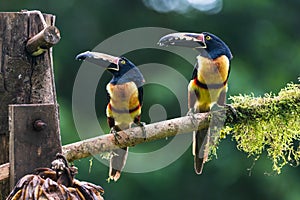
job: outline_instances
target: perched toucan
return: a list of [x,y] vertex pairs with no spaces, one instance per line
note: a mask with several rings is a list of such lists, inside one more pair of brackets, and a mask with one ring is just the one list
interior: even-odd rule
[[[214,105],[225,106],[226,100],[227,84],[230,71],[230,61],[233,57],[229,47],[218,37],[213,34],[206,32],[201,33],[174,33],[166,35],[159,40],[158,44],[162,46],[181,46],[196,49],[200,54],[196,57],[197,61],[193,71],[192,77],[188,87],[188,103],[189,113],[196,112],[209,112]],[[210,139],[210,129],[194,132],[193,144],[194,166],[196,174],[202,174],[203,164],[207,161]]]
[[[106,68],[110,72],[112,73],[113,77],[106,87],[109,101],[107,105],[106,113],[108,125],[111,129],[111,133],[116,134],[118,131],[130,128],[133,123],[143,127],[143,124],[140,120],[141,114],[141,110],[143,99],[143,85],[145,81],[139,69],[130,61],[124,57],[118,57],[96,52],[90,52],[88,51],[77,55],[76,59],[82,60],[86,60]],[[121,172],[126,162],[128,152],[128,148],[114,150],[110,162],[109,179],[116,181],[120,178]]]

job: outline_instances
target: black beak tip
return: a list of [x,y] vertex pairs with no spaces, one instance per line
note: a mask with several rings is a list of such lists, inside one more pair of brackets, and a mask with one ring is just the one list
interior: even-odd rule
[[85,60],[88,56],[89,58],[89,51],[86,52],[82,53],[81,53],[76,56],[75,59],[80,61]]
[[160,39],[157,44],[160,46],[164,46],[173,45],[175,44],[175,42],[178,38],[172,36],[166,35],[168,36],[165,36],[161,38]]
[[86,58],[80,55],[78,55],[74,58],[77,60],[81,61],[85,59]]
[[169,46],[164,43],[165,42],[160,41],[156,43],[158,44],[156,45],[161,46]]
[[162,40],[162,37],[157,43],[158,46],[164,46],[164,44]]

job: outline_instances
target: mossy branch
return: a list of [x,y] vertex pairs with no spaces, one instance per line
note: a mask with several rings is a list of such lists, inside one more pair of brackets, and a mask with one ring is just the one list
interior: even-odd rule
[[[231,97],[233,107],[236,111],[237,117],[230,112],[227,113],[227,117],[225,125],[221,132],[221,139],[230,133],[237,142],[238,149],[245,152],[250,156],[257,158],[266,150],[269,158],[273,161],[273,170],[279,174],[283,166],[287,164],[298,165],[300,161],[300,149],[299,145],[300,137],[300,84],[289,84],[286,88],[282,89],[277,96],[271,94],[267,94],[263,97],[255,97],[252,95],[243,95]],[[134,146],[138,144],[174,136],[178,134],[190,133],[195,130],[209,127],[211,117],[224,117],[224,110],[219,110],[212,113],[199,113],[192,116],[186,116],[146,125],[145,128],[147,135],[145,140],[141,127],[138,127],[118,132],[119,139],[117,144],[112,134],[108,134],[63,146],[63,153],[69,161],[87,157],[93,155],[103,153],[118,148],[128,146]],[[8,165],[5,164],[0,166],[7,171]],[[2,174],[2,177],[8,177],[8,174]]]
[[300,161],[300,148],[299,144],[300,138],[300,84],[288,84],[286,88],[282,89],[277,96],[270,94],[265,94],[264,97],[255,97],[252,95],[243,95],[232,97],[231,96],[232,104],[236,109],[238,113],[238,120],[233,124],[229,124],[230,128],[226,130],[231,130],[232,136],[237,142],[237,147],[248,154],[250,156],[254,156],[256,160],[259,158],[263,151],[266,151],[268,158],[273,162],[273,169],[278,175],[281,171],[281,168],[287,164],[294,166],[298,166]]
[[[272,94],[267,94],[263,97],[254,97],[254,95],[235,96],[231,97],[232,105],[236,110],[237,118],[228,111],[225,127],[221,131],[221,138],[228,134],[232,134],[232,137],[237,141],[239,149],[245,152],[250,156],[254,156],[257,158],[262,154],[263,150],[267,151],[269,157],[273,163],[273,169],[276,173],[280,173],[281,168],[288,163],[298,165],[300,161],[300,147],[295,146],[295,142],[300,140],[300,84],[289,84],[286,88],[282,89],[277,96]],[[72,161],[76,159],[111,150],[119,147],[132,146],[142,143],[173,136],[177,134],[189,133],[198,129],[208,128],[211,117],[224,116],[224,109],[211,114],[207,113],[194,114],[194,119],[188,116],[164,121],[146,125],[145,129],[148,137],[145,140],[141,128],[130,129],[119,132],[120,138],[118,146],[114,138],[111,134],[64,146],[63,151],[68,160]]]

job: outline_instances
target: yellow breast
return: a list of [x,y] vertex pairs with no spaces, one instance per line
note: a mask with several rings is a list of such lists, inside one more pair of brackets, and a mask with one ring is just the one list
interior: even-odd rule
[[[222,91],[227,91],[227,84],[226,82],[229,74],[229,67],[230,63],[228,58],[226,56],[222,56],[214,60],[213,60],[199,56],[197,57],[198,65],[198,69],[197,78],[201,83],[206,84],[208,88],[202,88],[198,85],[195,80],[191,80],[189,86],[189,91],[194,91],[198,94],[198,98],[194,106],[199,112],[205,112],[209,111],[212,104],[218,101],[219,98]],[[209,89],[209,85],[213,85],[217,84],[221,86],[214,89],[211,88]]]
[[224,82],[228,78],[229,68],[230,63],[228,58],[226,57],[228,56],[223,55],[214,60],[200,56],[197,57],[198,65],[198,80],[203,83],[208,84],[220,84]]
[[[107,106],[107,108],[106,112],[107,116],[112,117],[115,119],[116,125],[124,124],[128,124],[132,122],[135,117],[141,114],[140,101],[139,103],[138,94],[138,89],[134,82],[127,82],[129,83],[120,84],[116,85],[110,84],[107,85],[107,90],[110,96],[110,103],[109,101],[110,106]],[[129,110],[133,110],[132,112]]]
[[139,104],[138,99],[138,91],[137,87],[134,82],[127,82],[129,83],[120,84],[116,85],[110,84],[107,85],[107,90],[110,96],[110,103],[111,103],[113,107],[120,109],[130,109],[138,105]]

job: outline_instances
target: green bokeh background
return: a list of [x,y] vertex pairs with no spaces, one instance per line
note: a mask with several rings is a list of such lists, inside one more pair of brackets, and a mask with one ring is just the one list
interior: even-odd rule
[[[134,0],[111,1],[97,0],[84,1],[74,0],[54,0],[50,1],[26,0],[19,1],[13,0],[0,0],[0,11],[19,11],[23,9],[33,10],[37,9],[43,12],[56,15],[56,26],[60,29],[62,38],[59,44],[55,46],[53,51],[54,61],[55,79],[60,110],[62,140],[63,144],[75,142],[80,140],[74,125],[72,114],[72,93],[75,77],[81,63],[74,59],[77,54],[83,51],[92,49],[102,41],[113,35],[126,30],[143,27],[161,27],[181,31],[196,32],[209,31],[221,37],[230,47],[234,56],[229,84],[229,95],[246,94],[253,93],[257,96],[267,92],[276,93],[289,82],[296,82],[300,74],[300,19],[300,0],[256,0],[252,1],[224,0],[221,12],[214,14],[204,13],[192,8],[186,13],[170,12],[160,13],[144,5],[142,1]],[[300,199],[300,168],[285,167],[280,175],[274,175],[271,170],[272,164],[264,155],[253,165],[253,159],[237,149],[234,141],[229,137],[220,144],[218,151],[218,158],[210,161],[205,166],[203,175],[199,176],[194,173],[193,166],[193,159],[190,148],[175,162],[160,170],[144,174],[124,173],[117,183],[106,183],[108,169],[95,158],[90,166],[89,158],[74,162],[79,169],[78,179],[92,182],[103,186],[105,190],[105,199],[115,200],[120,199],[221,199],[254,199],[291,200]],[[172,66],[187,78],[191,76],[191,67],[185,67],[186,62],[174,55],[166,52],[153,50],[141,50],[125,54],[128,58],[139,65],[151,62],[156,62]],[[158,86],[148,86],[145,90],[145,102],[143,120],[149,123],[150,119],[148,113],[149,108],[155,103],[165,104],[168,119],[179,116],[178,102],[174,100],[174,95],[166,89]],[[105,85],[111,75],[106,74],[100,79],[96,100],[97,114],[101,125],[106,127],[105,114]],[[155,149],[167,142],[160,141],[134,147],[132,151],[146,151]],[[182,90],[186,93],[186,86],[182,85]],[[248,169],[253,167],[250,174]]]

